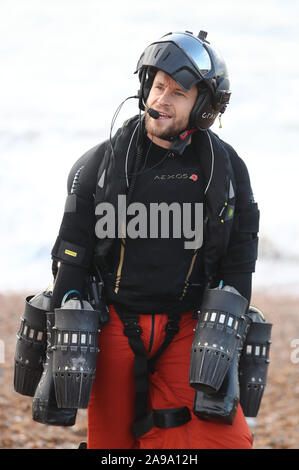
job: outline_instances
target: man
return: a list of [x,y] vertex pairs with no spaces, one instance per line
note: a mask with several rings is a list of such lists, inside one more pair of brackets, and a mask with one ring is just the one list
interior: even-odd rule
[[188,127],[189,117],[196,100],[198,93],[198,89],[195,84],[190,90],[185,90],[168,75],[164,72],[159,70],[156,74],[147,102],[148,106],[157,110],[160,114],[159,119],[152,119],[146,112],[146,128],[148,137],[156,144],[164,148],[171,148],[171,141],[164,139],[179,134]]
[[[251,448],[252,438],[239,405],[232,426],[200,420],[192,412],[195,391],[189,384],[190,351],[197,319],[193,312],[199,310],[205,287],[216,287],[220,281],[234,287],[250,302],[251,292],[251,278],[257,255],[258,210],[253,198],[246,166],[233,149],[208,129],[223,112],[230,100],[229,82],[224,61],[206,40],[206,33],[201,31],[197,38],[190,32],[170,33],[148,47],[139,60],[137,70],[141,84],[138,96],[140,109],[146,112],[127,121],[114,137],[95,147],[80,158],[70,173],[68,185],[69,194],[59,235],[52,251],[55,281],[51,308],[58,307],[65,292],[71,289],[83,290],[86,277],[95,262],[104,280],[106,301],[109,305],[110,321],[100,330],[97,372],[88,409],[88,448],[121,448],[125,449],[160,448]],[[115,209],[115,221],[104,216],[110,206]],[[169,217],[167,235],[162,231],[166,216]],[[156,215],[157,206],[169,209]]]

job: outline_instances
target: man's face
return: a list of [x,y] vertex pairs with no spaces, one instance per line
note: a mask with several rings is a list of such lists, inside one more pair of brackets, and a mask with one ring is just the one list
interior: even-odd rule
[[159,145],[164,146],[166,141],[160,141],[160,139],[172,137],[177,135],[186,129],[188,125],[190,113],[196,101],[198,91],[195,84],[190,90],[186,91],[182,88],[168,75],[162,71],[158,71],[156,75],[147,100],[147,106],[156,110],[163,114],[157,119],[151,118],[146,111],[145,118],[147,134]]

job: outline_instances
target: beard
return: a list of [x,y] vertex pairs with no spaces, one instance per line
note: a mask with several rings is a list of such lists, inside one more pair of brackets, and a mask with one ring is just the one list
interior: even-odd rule
[[160,129],[157,120],[150,117],[146,111],[145,116],[145,127],[147,132],[153,136],[159,138],[163,140],[170,140],[182,133],[187,128],[188,124],[182,120],[173,122],[167,126],[164,130],[162,125]]

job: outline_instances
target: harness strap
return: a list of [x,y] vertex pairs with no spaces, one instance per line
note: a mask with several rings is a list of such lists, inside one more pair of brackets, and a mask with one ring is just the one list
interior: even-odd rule
[[170,428],[179,426],[184,424],[191,419],[191,415],[190,411],[188,407],[181,407],[179,408],[165,409],[153,410],[144,417],[144,418],[134,422],[132,426],[132,431],[135,438],[138,438],[145,434],[149,431],[155,426],[159,428]]
[[138,420],[144,417],[147,412],[147,404],[149,388],[148,383],[148,361],[143,343],[141,339],[142,329],[138,323],[139,317],[137,314],[125,312],[126,314],[121,313],[119,309],[116,309],[124,325],[124,333],[128,338],[129,343],[135,355],[134,362],[134,375],[136,391],[135,396],[135,420]]
[[154,356],[148,360],[150,373],[154,373],[154,368],[155,362],[162,353],[169,345],[173,339],[175,335],[179,332],[179,322],[181,318],[181,314],[175,313],[177,314],[169,314],[168,321],[166,325],[166,334],[164,340],[164,341]]
[[138,438],[145,434],[154,426],[162,428],[167,428],[179,426],[186,423],[192,418],[189,409],[186,407],[161,410],[153,410],[148,413],[149,379],[149,372],[153,373],[155,362],[162,353],[168,346],[179,330],[179,322],[182,314],[169,314],[169,318],[166,327],[166,333],[164,341],[154,356],[150,359],[147,358],[145,347],[141,338],[142,330],[139,324],[139,314],[124,309],[118,305],[113,305],[124,326],[124,333],[128,338],[129,343],[135,355],[134,362],[134,375],[136,391],[135,398],[135,419],[132,428],[133,435]]

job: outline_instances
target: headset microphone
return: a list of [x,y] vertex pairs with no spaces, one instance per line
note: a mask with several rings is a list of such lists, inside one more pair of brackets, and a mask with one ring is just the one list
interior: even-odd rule
[[160,115],[160,113],[152,108],[148,108],[147,107],[149,116],[153,118],[154,119],[158,119]]
[[160,113],[159,112],[152,108],[150,108],[143,102],[144,107],[146,108],[149,115],[151,117],[154,119],[158,119],[160,117]]

